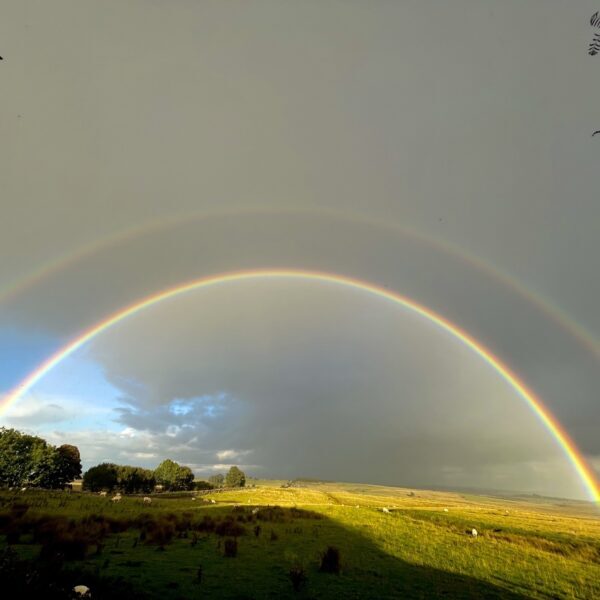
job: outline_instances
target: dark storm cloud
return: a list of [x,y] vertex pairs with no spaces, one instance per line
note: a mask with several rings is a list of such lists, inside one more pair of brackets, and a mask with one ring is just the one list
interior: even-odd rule
[[[329,478],[368,479],[384,483],[401,482],[412,485],[451,481],[451,473],[461,472],[460,483],[475,485],[486,469],[485,484],[508,487],[501,475],[513,464],[514,472],[508,486],[568,494],[577,486],[558,448],[521,399],[482,362],[446,334],[385,301],[323,284],[279,281],[234,283],[177,300],[172,306],[158,306],[108,333],[90,348],[90,356],[101,356],[109,380],[116,385],[125,378],[144,381],[147,394],[136,394],[137,385],[129,388],[126,407],[118,411],[117,421],[134,431],[151,432],[155,442],[193,464],[206,463],[206,456],[228,448],[248,451],[247,458],[261,473],[287,477],[309,474]],[[543,471],[549,464],[559,466],[549,473]]]

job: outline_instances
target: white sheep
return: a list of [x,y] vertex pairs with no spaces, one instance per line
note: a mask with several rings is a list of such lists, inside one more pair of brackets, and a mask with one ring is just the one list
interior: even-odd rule
[[259,508],[257,507],[253,509],[251,510],[253,511],[251,511],[253,515],[254,515],[258,514],[259,510]]
[[101,497],[105,497],[107,496],[107,492],[105,491],[100,491],[99,494]]
[[478,534],[477,530],[474,527],[471,532],[471,536],[475,538],[477,538]]
[[144,497],[143,499],[143,503],[146,504],[150,504],[152,503],[152,499],[149,497]]
[[443,511],[447,513],[448,512],[449,512],[448,508],[444,508]]
[[121,501],[122,497],[120,494],[117,494],[111,498],[111,501],[116,503]]
[[73,588],[73,592],[75,592],[78,596],[86,598],[91,598],[91,593],[90,588],[84,585],[78,585]]
[[384,507],[385,508],[382,508],[383,513],[388,514],[390,514],[390,510],[389,509]]
[[23,487],[19,490],[22,492],[23,492],[27,491],[27,487]]
[[216,501],[213,499],[210,500],[212,504],[216,504]]
[[358,505],[357,504],[355,508],[359,509],[361,507]]

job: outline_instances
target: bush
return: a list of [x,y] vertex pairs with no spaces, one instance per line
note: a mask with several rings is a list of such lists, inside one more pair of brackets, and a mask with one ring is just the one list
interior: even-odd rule
[[292,584],[294,591],[299,591],[305,586],[307,579],[306,574],[302,566],[294,566],[288,571],[288,576]]
[[335,547],[329,546],[326,551],[322,554],[321,559],[320,572],[339,574],[340,568],[340,554],[339,550]]
[[207,481],[201,480],[197,480],[192,483],[194,484],[193,485],[195,490],[210,490],[214,489],[214,485]]
[[286,522],[286,516],[284,510],[279,506],[274,506],[272,507],[262,508],[256,515],[258,520],[262,521],[275,522]]
[[202,520],[194,525],[193,530],[201,532],[209,533],[214,531],[216,526],[216,522],[211,516],[205,515]]
[[234,537],[233,539],[229,539],[225,540],[224,547],[224,556],[231,558],[238,556],[237,555],[238,546],[237,541]]
[[216,525],[215,530],[215,534],[222,536],[228,536],[237,537],[241,535],[245,534],[245,528],[237,522],[229,517],[222,522]]
[[175,524],[168,516],[159,520],[151,520],[145,523],[142,533],[144,538],[144,542],[148,545],[155,545],[162,549],[173,540],[176,530]]

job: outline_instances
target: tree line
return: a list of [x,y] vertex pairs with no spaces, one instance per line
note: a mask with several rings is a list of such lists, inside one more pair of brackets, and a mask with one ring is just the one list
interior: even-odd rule
[[[18,487],[27,486],[51,489],[62,489],[75,479],[81,477],[82,469],[79,449],[73,445],[52,446],[40,437],[28,435],[13,429],[0,428],[0,487]],[[170,459],[165,459],[153,470],[135,466],[114,464],[106,462],[92,467],[83,474],[82,489],[94,492],[119,490],[125,493],[151,493],[157,486],[166,491],[180,491],[198,489],[212,489],[216,487],[244,487],[246,482],[246,475],[236,466],[232,466],[226,474],[219,474],[209,477],[207,481],[195,481],[194,474],[189,467],[181,465]]]

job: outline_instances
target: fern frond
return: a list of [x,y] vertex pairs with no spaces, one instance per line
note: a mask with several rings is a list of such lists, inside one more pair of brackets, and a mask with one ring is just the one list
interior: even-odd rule
[[590,43],[588,52],[592,57],[600,52],[600,34],[595,34],[594,36],[594,40]]

